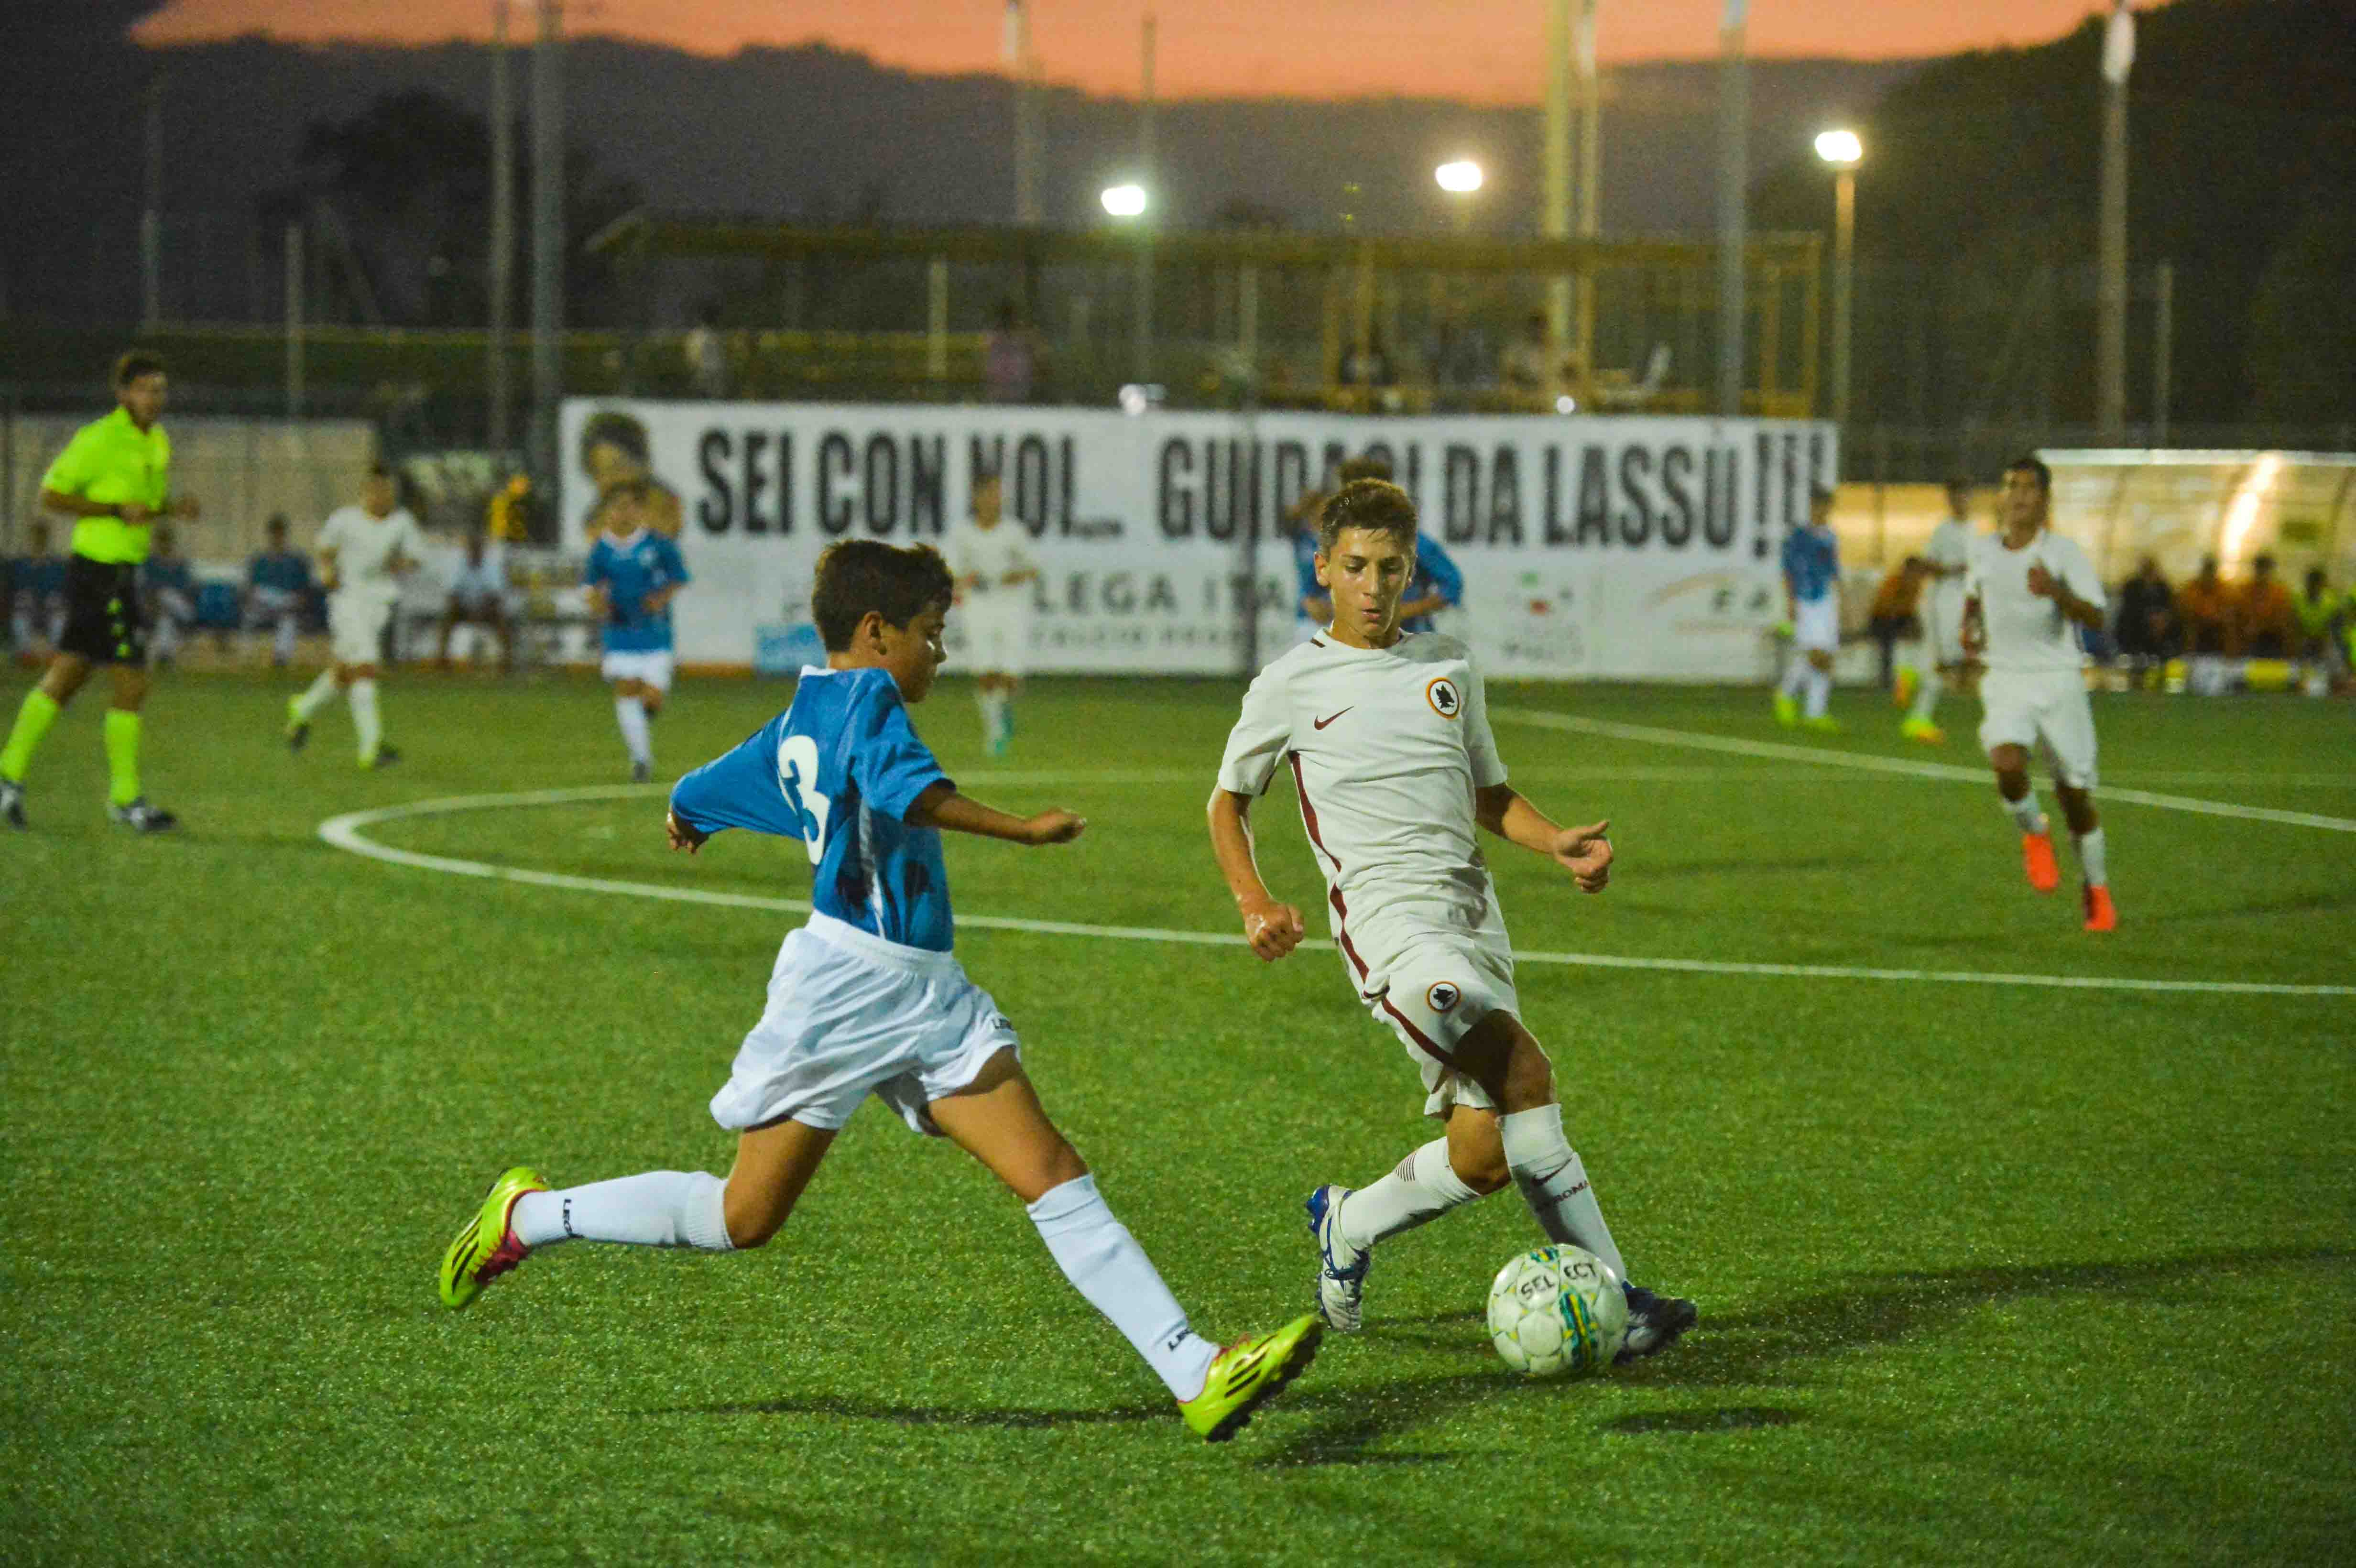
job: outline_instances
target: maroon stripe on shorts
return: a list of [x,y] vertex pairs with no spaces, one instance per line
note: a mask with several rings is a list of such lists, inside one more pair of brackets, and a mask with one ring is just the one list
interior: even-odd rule
[[1379,999],[1379,1005],[1408,1035],[1419,1047],[1452,1071],[1462,1072],[1461,1066],[1451,1054],[1418,1029],[1407,1017],[1395,1008],[1387,995]]

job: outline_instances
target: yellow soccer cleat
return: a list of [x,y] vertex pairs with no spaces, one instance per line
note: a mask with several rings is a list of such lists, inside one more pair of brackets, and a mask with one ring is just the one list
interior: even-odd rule
[[1927,744],[1943,744],[1945,738],[1944,731],[1930,720],[1919,718],[1909,718],[1901,723],[1901,733],[1904,738]]
[[487,1283],[516,1266],[530,1251],[515,1236],[510,1221],[514,1203],[528,1192],[550,1190],[549,1184],[530,1168],[516,1167],[502,1173],[490,1187],[477,1211],[462,1228],[446,1251],[439,1272],[439,1294],[443,1304],[453,1308],[467,1307]]
[[1193,1400],[1180,1402],[1180,1411],[1190,1427],[1210,1443],[1226,1442],[1248,1423],[1258,1409],[1307,1368],[1316,1354],[1324,1329],[1322,1320],[1314,1314],[1301,1316],[1272,1333],[1240,1340],[1223,1349],[1213,1360],[1203,1392]]
[[1795,699],[1778,690],[1772,699],[1772,710],[1776,721],[1781,727],[1789,728],[1795,727],[1799,721],[1799,706]]

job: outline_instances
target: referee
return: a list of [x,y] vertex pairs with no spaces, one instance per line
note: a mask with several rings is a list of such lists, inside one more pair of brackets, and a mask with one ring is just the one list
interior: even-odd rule
[[33,756],[55,719],[87,680],[94,665],[112,665],[112,702],[103,720],[112,820],[144,834],[177,827],[177,818],[145,801],[137,773],[142,708],[150,686],[145,662],[146,626],[136,581],[139,564],[148,556],[151,524],[160,517],[196,517],[199,509],[194,496],[171,496],[168,477],[170,442],[157,422],[166,400],[166,365],[157,355],[133,350],[116,360],[112,379],[118,410],[80,429],[44,475],[40,496],[44,507],[76,518],[65,582],[67,615],[58,651],[39,684],[25,699],[0,755],[0,816],[19,830],[26,827],[24,780]]

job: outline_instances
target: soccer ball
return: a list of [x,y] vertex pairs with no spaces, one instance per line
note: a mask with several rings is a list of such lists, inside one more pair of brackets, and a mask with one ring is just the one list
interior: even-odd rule
[[1491,1340],[1501,1358],[1515,1371],[1534,1378],[1593,1375],[1608,1369],[1622,1348],[1627,1329],[1628,1308],[1622,1281],[1602,1260],[1577,1246],[1559,1245],[1517,1253],[1497,1275],[1490,1291],[1486,1314]]

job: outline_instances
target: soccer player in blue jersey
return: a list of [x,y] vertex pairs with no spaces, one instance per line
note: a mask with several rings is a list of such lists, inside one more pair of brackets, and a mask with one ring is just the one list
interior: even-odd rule
[[245,617],[249,629],[269,628],[273,632],[272,665],[282,668],[291,661],[301,620],[313,583],[308,557],[289,548],[287,518],[282,514],[271,517],[266,524],[267,548],[250,558],[248,565]]
[[1810,522],[1785,537],[1781,558],[1794,647],[1772,703],[1776,720],[1786,728],[1802,723],[1813,730],[1837,733],[1839,724],[1827,714],[1834,659],[1839,645],[1839,567],[1837,538],[1829,523],[1833,492],[1819,485],[1812,493]]
[[781,1228],[849,1115],[872,1093],[921,1133],[951,1137],[1021,1198],[1057,1265],[1162,1377],[1196,1433],[1221,1442],[1312,1360],[1323,1328],[1313,1315],[1220,1349],[1198,1335],[1133,1235],[1112,1215],[1086,1165],[1047,1117],[1023,1068],[1012,1027],[958,964],[940,832],[946,828],[1033,847],[1072,842],[1086,822],[1066,810],[1014,817],[959,795],[912,727],[906,708],[926,697],[939,667],[953,581],[937,551],[861,539],[836,543],[819,560],[812,606],[828,666],[804,669],[791,706],[732,752],[687,775],[673,788],[667,829],[672,847],[691,852],[731,826],[800,840],[814,869],[811,920],[787,935],[771,975],[766,1008],[710,1110],[740,1141],[729,1177],[660,1171],[558,1190],[522,1166],[503,1172],[448,1249],[439,1275],[441,1300],[459,1308],[535,1249],[573,1238],[727,1252],[763,1245]]
[[649,721],[659,713],[673,677],[673,634],[669,604],[690,578],[675,541],[651,529],[648,510],[653,491],[649,480],[633,479],[616,485],[600,500],[603,532],[592,547],[584,573],[594,612],[604,619],[601,676],[613,686],[617,723],[630,758],[633,782],[647,783],[654,777]]

